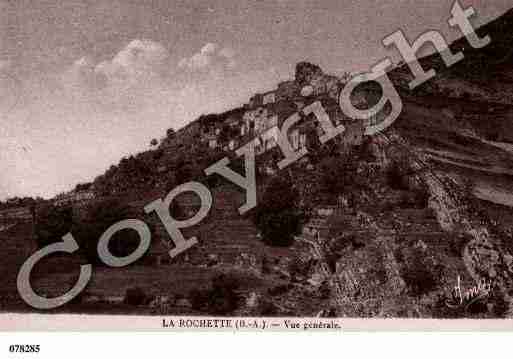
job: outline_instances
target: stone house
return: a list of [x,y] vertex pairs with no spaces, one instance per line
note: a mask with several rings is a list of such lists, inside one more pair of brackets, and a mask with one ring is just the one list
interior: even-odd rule
[[212,130],[208,130],[202,134],[201,139],[202,142],[208,145],[208,147],[214,149],[218,147],[218,137],[215,133],[213,129]]
[[245,129],[240,131],[245,134],[250,133],[252,129],[256,135],[262,133],[268,129],[273,127],[278,124],[278,116],[274,115],[266,107],[260,107],[253,110],[247,111],[243,116],[243,124],[241,125],[245,127]]
[[[307,147],[308,139],[308,135],[310,126],[312,126],[312,123],[308,121],[302,121],[295,125],[289,131],[287,135],[289,142],[294,150],[297,151],[301,149],[305,149]],[[319,127],[319,131],[321,131],[320,129]],[[318,133],[322,134],[321,132]]]
[[81,203],[90,201],[94,199],[95,195],[93,189],[86,190],[82,190],[78,191],[74,190],[66,193],[61,194],[56,196],[53,201],[54,205],[59,206],[76,203]]
[[201,125],[200,121],[194,121],[179,130],[176,135],[176,143],[179,144],[187,144],[185,145],[193,144],[201,140]]
[[340,81],[337,77],[328,75],[329,76],[325,76],[326,86],[326,90],[329,97],[337,101],[338,101],[340,92],[342,87]]
[[95,194],[94,194],[93,190],[86,190],[82,191],[77,191],[74,196],[74,201],[77,202],[87,201],[95,198]]
[[324,205],[326,206],[321,206],[317,208],[316,209],[316,214],[320,217],[328,217],[334,214],[337,209],[337,206],[329,205]]
[[268,116],[268,112],[266,108],[259,108],[255,114],[253,118],[254,124],[254,129],[256,134],[259,134],[263,132],[266,128],[266,124]]
[[354,121],[344,124],[345,128],[345,132],[341,136],[342,142],[345,146],[354,146],[359,145],[363,143],[365,129],[363,125],[362,121],[358,120],[359,121]]
[[244,123],[242,125],[241,123],[240,130],[240,136],[242,137],[246,136],[249,132],[249,130]]
[[228,148],[230,151],[234,151],[239,146],[239,142],[235,139],[231,139],[228,144]]
[[257,94],[250,98],[249,103],[248,105],[250,109],[254,109],[255,108],[263,105],[263,95],[261,94]]
[[293,129],[293,130],[289,132],[288,137],[293,149],[297,151],[298,150],[300,146],[299,137],[299,130],[297,129]]
[[302,234],[308,237],[319,238],[328,238],[330,231],[330,227],[329,227],[327,218],[316,217],[311,219],[304,225],[302,230]]
[[269,129],[260,136],[261,142],[263,145],[265,150],[269,150],[277,145],[280,132],[277,126],[275,126]]
[[263,105],[275,103],[276,101],[276,93],[275,91],[271,91],[264,94],[263,93],[262,103]]
[[243,122],[241,126],[242,127],[245,129],[240,131],[244,133],[245,134],[252,135],[250,134],[254,131],[255,123],[255,118],[259,112],[258,108],[257,110],[250,110],[244,113],[243,118]]
[[307,85],[302,88],[300,93],[302,97],[309,97],[313,95],[314,95],[314,90],[313,86],[309,85]]
[[306,148],[307,142],[307,137],[306,133],[300,133],[299,136],[299,148],[301,149]]
[[213,137],[208,140],[209,149],[210,148],[214,149],[218,147],[217,138],[215,137]]
[[323,94],[327,93],[327,85],[324,76],[318,76],[320,77],[315,77],[311,79],[310,84],[313,90],[313,95],[315,96],[319,96]]
[[301,100],[295,100],[294,103],[298,111],[301,111],[305,106],[305,101]]
[[277,89],[276,92],[276,101],[286,100],[290,100],[299,97],[300,92],[301,88],[300,87],[295,81],[291,80],[292,81],[286,81],[279,84]]
[[224,124],[228,125],[231,128],[239,128],[241,124],[241,120],[239,118],[235,117],[228,117],[224,122]]

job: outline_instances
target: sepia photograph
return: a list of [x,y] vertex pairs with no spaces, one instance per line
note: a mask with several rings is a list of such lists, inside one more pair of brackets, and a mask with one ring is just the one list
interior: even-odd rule
[[[325,331],[397,329],[407,328],[513,329],[513,155],[513,5],[511,0],[413,0],[397,1],[349,0],[139,0],[0,0],[0,330],[163,330]],[[13,342],[9,352],[39,352],[37,345]]]

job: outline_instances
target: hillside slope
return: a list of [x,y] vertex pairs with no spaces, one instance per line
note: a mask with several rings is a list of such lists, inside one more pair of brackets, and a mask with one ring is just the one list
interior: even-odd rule
[[[406,86],[411,76],[406,65],[392,70],[389,75],[400,92],[404,107],[402,114],[389,129],[373,137],[363,137],[363,125],[344,116],[338,106],[338,93],[344,84],[341,79],[325,74],[317,65],[298,63],[294,79],[279,84],[276,90],[254,96],[245,106],[223,113],[202,116],[177,132],[169,131],[158,148],[124,159],[95,180],[93,187],[97,202],[112,196],[120,197],[140,214],[145,204],[164,195],[176,185],[191,180],[203,181],[213,190],[214,204],[208,219],[186,231],[187,235],[198,235],[199,243],[189,251],[155,269],[142,265],[122,269],[101,268],[88,289],[87,297],[119,297],[135,285],[156,296],[173,296],[190,300],[187,306],[169,305],[156,313],[218,314],[194,304],[193,289],[212,287],[212,278],[219,273],[233,273],[243,279],[238,292],[239,308],[230,314],[262,315],[392,317],[507,317],[511,315],[513,274],[513,58],[513,38],[508,31],[513,24],[513,10],[478,31],[492,37],[492,45],[482,50],[472,50],[463,38],[450,46],[456,51],[464,48],[465,60],[447,69],[437,54],[422,59],[423,66],[437,68],[438,76],[412,92]],[[223,179],[209,180],[201,171],[225,155],[234,160],[234,149],[255,138],[259,139],[257,184],[260,194],[275,177],[290,177],[308,214],[292,246],[283,249],[263,244],[261,232],[249,216],[241,217],[236,210],[243,200],[242,192]],[[315,140],[318,133],[311,117],[305,116],[291,132],[291,140],[298,148],[308,148],[309,154],[285,171],[279,171],[276,164],[280,154],[269,130],[282,125],[286,118],[314,101],[321,101],[332,121],[348,126],[347,134],[324,145]],[[451,291],[460,278],[463,293],[484,282],[492,288],[481,299],[460,305],[452,303]],[[46,271],[37,278],[37,284],[55,295],[52,282],[70,280],[70,273]],[[156,219],[145,216],[155,229],[155,241],[167,240],[167,235]],[[124,308],[131,313],[149,309]],[[85,307],[76,306],[69,310],[80,311]],[[234,169],[243,172],[239,162]],[[183,206],[195,206],[185,200]]]

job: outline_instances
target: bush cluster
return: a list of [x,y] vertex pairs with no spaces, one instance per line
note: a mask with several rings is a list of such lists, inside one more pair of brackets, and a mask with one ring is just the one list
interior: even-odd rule
[[192,306],[195,310],[203,311],[213,315],[224,315],[234,312],[239,306],[239,295],[237,291],[240,286],[240,281],[234,276],[226,274],[221,274],[213,277],[211,284],[211,288],[204,290],[193,290],[189,295]]
[[262,197],[254,214],[253,219],[257,227],[261,232],[265,243],[272,246],[288,246],[293,243],[294,235],[298,233],[304,215],[302,211],[299,207],[299,194],[289,179],[276,177],[271,180]]

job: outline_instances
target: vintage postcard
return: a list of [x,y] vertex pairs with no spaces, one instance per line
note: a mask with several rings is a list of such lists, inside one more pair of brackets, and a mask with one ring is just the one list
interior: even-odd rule
[[[513,309],[513,12],[511,0],[308,1],[304,0],[154,1],[104,0],[1,0],[0,9],[0,331],[105,330],[211,331],[478,330],[512,330]],[[12,352],[37,352],[35,345],[12,346]]]

